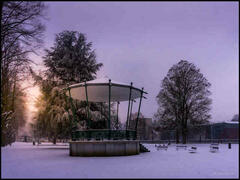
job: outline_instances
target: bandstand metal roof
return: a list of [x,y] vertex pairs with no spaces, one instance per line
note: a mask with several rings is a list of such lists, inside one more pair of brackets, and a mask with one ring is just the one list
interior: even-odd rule
[[[108,102],[109,100],[109,91],[111,94],[111,102],[122,101],[127,101],[129,100],[130,88],[131,90],[131,99],[136,99],[141,97],[141,92],[146,93],[141,89],[135,87],[130,84],[123,83],[111,80],[108,78],[99,78],[101,79],[96,79],[94,80],[81,83],[75,84],[69,86],[70,91],[72,99],[77,99],[82,101],[86,101],[86,89],[87,87],[87,91],[88,101],[93,102]],[[111,90],[109,90],[109,86],[111,86]],[[66,94],[69,95],[69,93]]]

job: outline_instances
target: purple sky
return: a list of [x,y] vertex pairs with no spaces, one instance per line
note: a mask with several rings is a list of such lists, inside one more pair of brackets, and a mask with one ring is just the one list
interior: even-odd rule
[[[102,62],[104,65],[97,77],[107,76],[117,81],[128,83],[132,81],[134,85],[140,88],[143,87],[148,92],[147,99],[143,101],[141,112],[147,117],[152,117],[157,110],[156,96],[160,89],[160,83],[167,73],[169,68],[183,59],[193,63],[197,66],[212,85],[210,89],[212,93],[211,97],[213,101],[211,113],[212,117],[211,121],[223,121],[230,120],[234,114],[238,113],[239,103],[239,57],[238,34],[239,28],[238,19],[239,13],[238,2],[48,2],[48,21],[43,21],[46,25],[45,40],[45,47],[49,48],[53,45],[54,39],[56,34],[65,30],[73,30],[86,34],[88,41],[93,42],[93,47],[96,52],[98,62]],[[123,103],[120,110],[122,120],[126,115],[127,109],[123,107],[127,103]],[[41,57],[34,57],[37,63],[41,64]],[[134,111],[137,111],[137,104],[135,104]]]

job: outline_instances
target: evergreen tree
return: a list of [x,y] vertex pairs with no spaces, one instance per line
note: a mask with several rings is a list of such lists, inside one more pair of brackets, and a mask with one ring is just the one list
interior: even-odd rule
[[[73,99],[73,107],[71,107],[70,98],[65,96],[65,92],[60,90],[68,84],[79,83],[81,82],[95,79],[97,71],[102,67],[102,63],[97,63],[95,53],[92,49],[92,43],[87,43],[84,35],[75,31],[64,31],[56,36],[54,46],[50,50],[46,50],[46,55],[44,58],[44,63],[47,68],[43,76],[38,75],[32,71],[33,77],[40,86],[42,94],[43,95],[41,100],[45,104],[36,116],[36,121],[35,126],[39,134],[49,137],[55,143],[57,138],[69,138],[70,134],[73,129],[85,129],[87,123],[86,102],[83,102]],[[106,105],[104,102],[102,107],[106,110],[101,114],[99,113],[101,107],[99,103],[89,103],[90,115],[90,128],[103,128],[105,125],[107,115]],[[73,116],[75,110],[76,118],[76,122],[73,122]],[[44,129],[48,133],[43,133]]]
[[54,46],[50,50],[46,50],[47,54],[44,59],[44,63],[47,68],[47,72],[49,77],[61,82],[62,84],[71,83],[77,83],[92,80],[96,78],[96,74],[98,70],[102,67],[102,63],[96,63],[96,55],[92,47],[92,43],[87,43],[84,34],[73,31],[64,31],[56,36]]

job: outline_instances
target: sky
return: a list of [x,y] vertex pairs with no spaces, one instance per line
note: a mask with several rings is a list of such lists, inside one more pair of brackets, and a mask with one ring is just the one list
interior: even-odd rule
[[[213,100],[211,114],[213,118],[209,121],[216,122],[226,121],[231,120],[234,114],[238,114],[239,104],[239,25],[239,9],[238,2],[45,2],[48,7],[46,16],[49,20],[44,20],[46,27],[44,38],[45,43],[43,47],[48,48],[53,46],[55,35],[65,30],[77,31],[85,34],[88,42],[92,42],[97,56],[97,62],[103,63],[103,66],[97,75],[100,78],[106,76],[116,81],[127,83],[133,82],[133,85],[139,88],[143,87],[148,93],[142,103],[141,111],[145,117],[152,118],[158,107],[156,97],[160,89],[162,79],[166,76],[169,69],[183,59],[188,61],[194,64],[208,80],[211,84],[210,90],[213,94],[210,96]],[[122,122],[126,118],[127,110],[127,103],[120,103],[120,115]],[[42,57],[44,54],[40,52],[40,56],[31,56],[38,65],[34,68],[39,69],[43,68]],[[138,104],[138,100],[133,107],[133,112],[137,112]],[[33,96],[38,94],[36,88],[32,88]]]

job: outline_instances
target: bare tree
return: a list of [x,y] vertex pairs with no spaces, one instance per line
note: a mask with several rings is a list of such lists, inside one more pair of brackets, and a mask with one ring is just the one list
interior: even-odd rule
[[[20,109],[16,107],[20,103],[16,103],[18,96],[23,95],[23,91],[21,89],[21,83],[29,69],[32,61],[28,57],[29,52],[35,52],[35,49],[40,46],[42,42],[42,38],[44,27],[40,20],[44,15],[45,5],[41,2],[17,1],[5,1],[1,3],[1,111],[1,117],[5,117],[6,113],[8,116],[8,120],[12,122],[11,124],[17,123],[13,115],[16,109],[18,109],[18,114],[23,114],[19,112],[22,107],[22,111],[24,109],[22,105]],[[8,144],[6,132],[11,134],[10,129],[14,129],[11,126],[5,127],[10,124],[3,120],[1,124],[2,129],[4,129],[4,134],[2,131],[2,145]]]
[[235,114],[232,119],[231,121],[235,121],[238,122],[239,120],[239,114]]
[[[211,116],[209,115],[211,100],[208,96],[211,94],[209,90],[210,84],[204,76],[200,73],[200,69],[196,68],[195,65],[185,60],[181,60],[178,64],[174,65],[168,72],[167,76],[163,80],[161,85],[161,89],[157,97],[159,108],[155,115],[155,119],[158,119],[159,123],[165,128],[176,129],[176,136],[181,132],[183,139],[183,143],[186,143],[187,139],[187,130],[188,124],[195,125],[207,123]],[[177,142],[179,139],[177,137]]]

